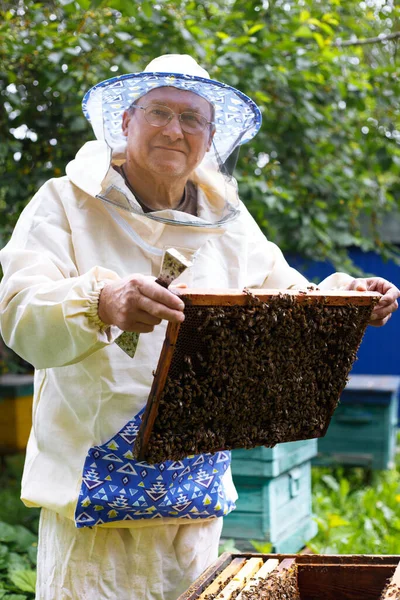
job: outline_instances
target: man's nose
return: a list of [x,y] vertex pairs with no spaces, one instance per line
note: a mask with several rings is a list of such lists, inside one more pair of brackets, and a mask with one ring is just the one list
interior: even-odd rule
[[184,136],[179,118],[179,116],[175,114],[171,119],[162,129],[163,135],[167,136],[174,141],[178,139],[182,139]]

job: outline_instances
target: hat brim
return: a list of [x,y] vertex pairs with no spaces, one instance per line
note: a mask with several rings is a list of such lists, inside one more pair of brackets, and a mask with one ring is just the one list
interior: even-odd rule
[[253,138],[261,126],[261,113],[257,105],[247,96],[238,90],[226,84],[210,79],[177,73],[151,72],[142,72],[115,77],[101,82],[89,90],[83,98],[82,106],[84,114],[91,124],[98,139],[104,139],[112,148],[118,147],[126,140],[122,134],[122,114],[130,105],[151,90],[160,87],[173,87],[194,93],[204,98],[213,105],[215,113],[214,121],[216,130],[213,140],[213,147],[208,158],[214,161],[222,160],[223,163],[237,146],[246,142]]

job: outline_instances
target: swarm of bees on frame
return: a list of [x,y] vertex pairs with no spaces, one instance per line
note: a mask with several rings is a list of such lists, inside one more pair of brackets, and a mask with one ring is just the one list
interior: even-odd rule
[[264,564],[260,558],[249,558],[238,572],[235,567],[233,573],[225,577],[225,572],[230,571],[234,561],[213,581],[209,585],[200,596],[199,600],[293,600],[300,600],[300,596],[298,584],[298,570],[294,559],[286,559],[279,564],[279,559],[267,560]]
[[395,583],[389,583],[385,588],[382,593],[381,598],[383,600],[400,600],[400,587]]
[[371,313],[371,306],[359,306],[352,304],[338,306],[328,305],[322,300],[315,302],[298,302],[294,296],[286,294],[272,297],[265,303],[250,294],[248,306],[185,306],[185,320],[181,327],[146,454],[146,461],[150,463],[179,459],[191,455],[235,448],[250,448],[261,445],[272,447],[277,443],[321,437],[325,432],[345,384]]
[[[251,587],[249,591],[244,591],[240,593],[240,600],[300,600],[300,596],[297,579],[297,569],[295,565],[290,569],[275,573],[271,573],[268,578],[259,580],[255,585]],[[233,600],[237,595],[233,595],[229,600]]]

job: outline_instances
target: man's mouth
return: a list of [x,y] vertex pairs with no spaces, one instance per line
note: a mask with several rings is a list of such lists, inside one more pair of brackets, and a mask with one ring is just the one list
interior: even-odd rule
[[158,149],[170,151],[182,153],[184,154],[184,151],[180,149],[176,148],[168,147],[157,146],[154,148]]

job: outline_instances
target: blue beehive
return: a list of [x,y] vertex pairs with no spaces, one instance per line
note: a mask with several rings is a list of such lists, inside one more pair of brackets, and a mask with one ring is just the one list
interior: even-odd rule
[[271,449],[262,447],[249,450],[236,450],[232,452],[232,469],[234,481],[239,495],[236,510],[224,518],[223,537],[235,539],[235,544],[243,549],[251,546],[248,541],[252,539],[271,543],[275,552],[298,552],[317,532],[317,524],[312,520],[311,505],[311,458],[317,454],[317,440],[307,440],[280,444]]
[[[380,328],[368,327],[358,352],[358,359],[353,366],[352,373],[361,375],[365,374],[391,376],[400,377],[399,345],[400,333],[400,310],[392,316],[387,326]],[[393,260],[384,261],[376,252],[365,252],[357,247],[351,247],[349,251],[350,257],[357,266],[369,274],[375,274],[394,282],[399,282],[399,265]],[[286,256],[292,267],[299,269],[309,280],[320,281],[335,271],[334,266],[327,263],[312,261],[304,265],[304,260],[297,256]],[[394,243],[400,248],[400,229],[398,217],[388,214],[383,219],[381,234],[386,241]],[[400,415],[398,411],[398,422],[400,425]]]
[[393,467],[396,447],[397,416],[398,412],[398,394],[400,387],[400,377],[368,375],[352,375],[341,397],[341,401],[332,418],[326,435],[318,441],[318,457],[314,462],[319,465],[337,463],[365,466],[375,469],[387,469]]

